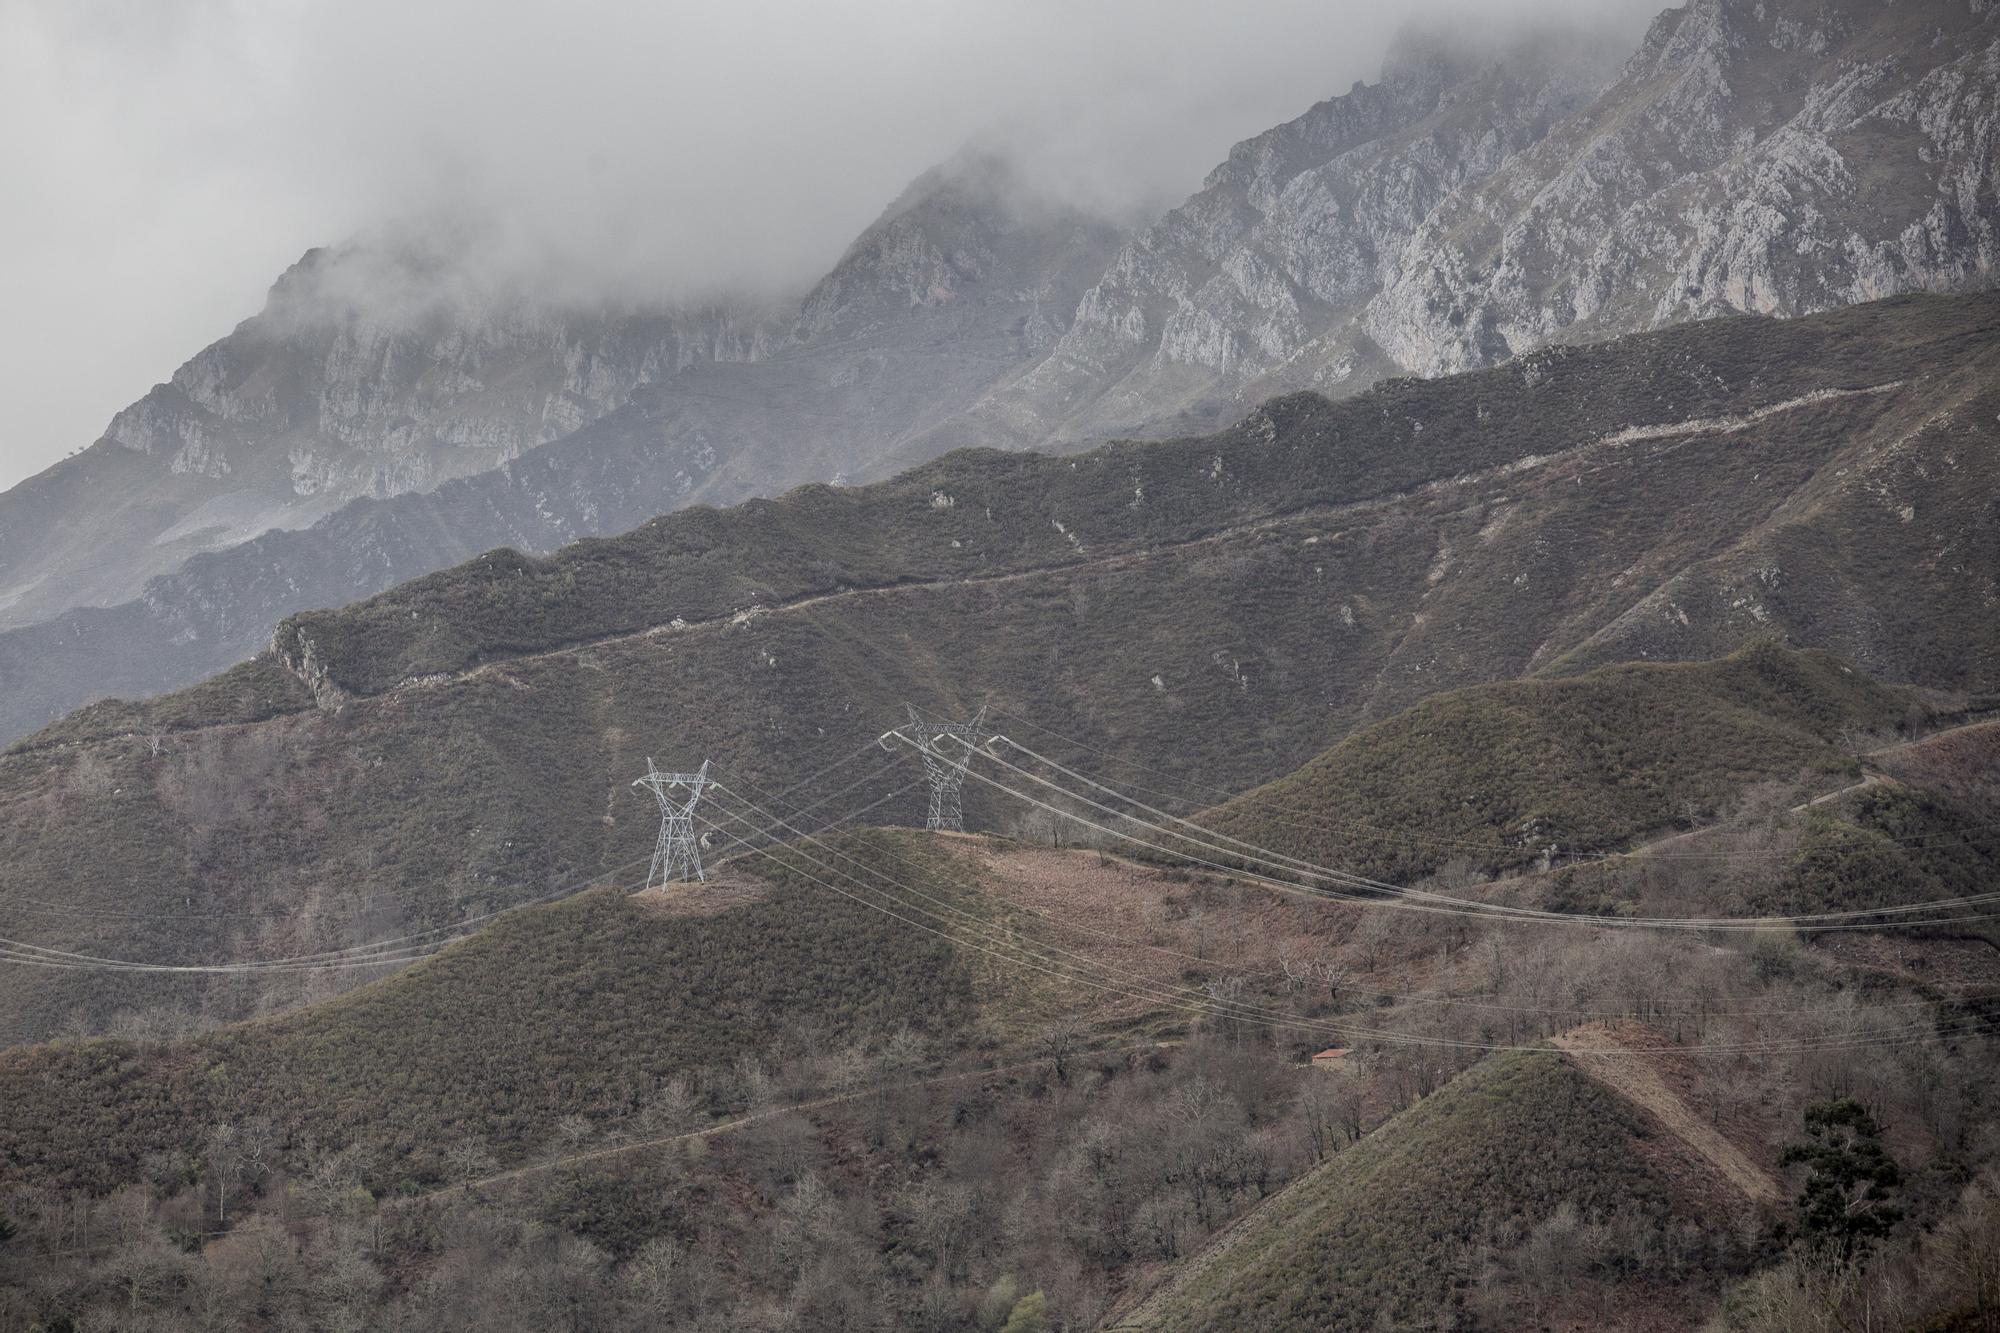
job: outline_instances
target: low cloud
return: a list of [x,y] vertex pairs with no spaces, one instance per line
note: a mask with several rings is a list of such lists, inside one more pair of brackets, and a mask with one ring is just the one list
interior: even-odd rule
[[[308,247],[391,230],[476,238],[494,269],[580,295],[651,300],[795,289],[822,272],[913,176],[977,136],[1014,143],[1043,187],[1116,220],[1134,222],[1188,192],[1233,143],[1374,75],[1407,6],[1336,0],[737,0],[701,4],[597,0],[526,4],[433,0],[0,0],[0,114],[11,129],[0,149],[11,205],[0,218],[0,267],[9,306],[0,358],[0,487],[93,440],[113,412],[260,305],[269,281]],[[1575,0],[1557,12],[1595,15],[1602,6]]]

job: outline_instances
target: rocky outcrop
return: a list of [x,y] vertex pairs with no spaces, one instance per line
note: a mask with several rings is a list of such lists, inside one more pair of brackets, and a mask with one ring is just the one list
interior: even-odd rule
[[1866,0],[1835,4],[1700,0],[1658,19],[1619,80],[1597,102],[1506,168],[1436,208],[1398,253],[1367,309],[1363,327],[1402,367],[1429,375],[1467,368],[1558,339],[1598,337],[1723,313],[1801,314],[1912,290],[1960,290],[1992,283],[2000,245],[2000,12],[1951,0],[1885,6]]
[[1793,315],[1905,291],[1978,289],[1995,281],[2000,115],[2000,9],[1964,0],[1697,0],[1661,15],[1620,71],[1612,40],[1538,31],[1499,49],[1433,35],[1406,41],[1380,79],[1238,147],[1194,198],[1130,241],[1082,301],[1070,330],[1039,364],[983,401],[974,417],[995,437],[1023,445],[1207,423],[1289,387],[1349,393],[1383,374],[1440,374],[1477,367],[1556,341],[1604,337],[1732,311]]
[[[368,244],[310,252],[273,286],[265,308],[118,415],[92,450],[0,497],[0,628],[29,624],[70,608],[117,604],[193,556],[229,549],[274,529],[302,529],[357,499],[387,499],[493,471],[538,446],[576,434],[653,388],[729,396],[742,406],[661,423],[668,449],[687,441],[711,468],[768,443],[776,456],[747,462],[762,486],[854,472],[898,446],[905,416],[933,424],[975,390],[1047,349],[1118,239],[1111,226],[1055,205],[1037,203],[1003,159],[972,151],[916,180],[802,302],[629,309],[548,299],[470,276],[443,241]],[[736,420],[747,413],[792,423],[841,421],[839,446],[795,450]],[[909,353],[949,366],[912,369]]]
[[234,546],[269,530],[304,527],[354,499],[418,492],[493,468],[542,443],[567,435],[625,403],[635,388],[708,363],[753,361],[766,352],[770,333],[756,309],[718,307],[633,313],[571,307],[475,288],[427,248],[384,243],[310,252],[274,284],[264,310],[184,364],[169,380],[117,415],[92,450],[0,497],[0,625],[19,625],[67,608],[115,603],[193,555]]
[[467,290],[443,261],[416,250],[355,247],[310,253],[277,281],[264,312],[198,355],[109,425],[107,441],[160,460],[171,473],[195,472],[219,480],[242,475],[278,496],[322,503],[430,489],[442,481],[495,466],[536,445],[568,434],[621,405],[635,387],[707,362],[753,361],[766,351],[768,336],[753,310],[716,308],[625,316],[602,311],[569,311],[539,301]]

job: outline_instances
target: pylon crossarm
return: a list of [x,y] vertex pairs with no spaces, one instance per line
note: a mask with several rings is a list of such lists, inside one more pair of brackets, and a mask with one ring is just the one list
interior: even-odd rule
[[[930,789],[927,828],[934,830],[963,831],[962,788],[973,750],[979,746],[986,709],[983,705],[970,722],[933,722],[925,720],[913,706],[905,704],[910,720],[906,727],[884,733],[883,742],[893,734],[916,748],[923,762]],[[946,749],[945,741],[957,742],[959,750]]]
[[705,789],[712,784],[708,776],[709,763],[705,760],[700,769],[692,773],[661,773],[649,757],[647,773],[631,785],[652,791],[659,805],[662,822],[646,883],[647,888],[689,878],[701,881],[705,876],[701,865],[699,839],[694,827],[694,811]]

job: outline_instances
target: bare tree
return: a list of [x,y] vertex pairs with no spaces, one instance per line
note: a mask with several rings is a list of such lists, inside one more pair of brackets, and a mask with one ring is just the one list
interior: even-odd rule
[[1225,1024],[1233,1042],[1240,1041],[1248,1022],[1237,1007],[1245,990],[1245,978],[1238,973],[1214,978],[1204,983],[1203,988],[1220,1021]]
[[683,1133],[695,1127],[700,1118],[700,1099],[686,1076],[675,1075],[664,1082],[640,1113],[640,1125],[643,1132],[652,1136],[665,1136]]
[[1309,1072],[1307,1085],[1301,1093],[1298,1105],[1303,1130],[1311,1157],[1314,1162],[1324,1161],[1333,1152],[1338,1120],[1332,1091],[1327,1085],[1329,1078],[1314,1070]]
[[234,1124],[218,1123],[210,1128],[204,1143],[204,1159],[216,1189],[217,1225],[226,1223],[226,1204],[240,1177],[245,1158],[242,1132]]
[[1321,1081],[1336,1121],[1350,1143],[1358,1141],[1365,1131],[1366,1089],[1364,1082],[1355,1072],[1344,1068],[1326,1072]]
[[1037,1041],[1037,1054],[1049,1064],[1051,1072],[1059,1084],[1068,1085],[1072,1059],[1079,1043],[1080,1029],[1074,1017],[1064,1017],[1045,1030]]

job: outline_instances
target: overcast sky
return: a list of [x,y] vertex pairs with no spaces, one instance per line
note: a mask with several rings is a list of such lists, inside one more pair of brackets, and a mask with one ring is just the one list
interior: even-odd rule
[[918,172],[995,125],[1036,146],[1045,172],[1097,207],[1135,212],[1184,195],[1233,143],[1377,73],[1391,30],[1411,6],[1392,0],[564,0],[0,0],[0,303],[0,489],[95,439],[112,414],[259,307],[270,281],[304,251],[404,219],[470,214],[498,227],[551,268],[612,289],[667,293],[731,285],[789,288],[812,278]]

